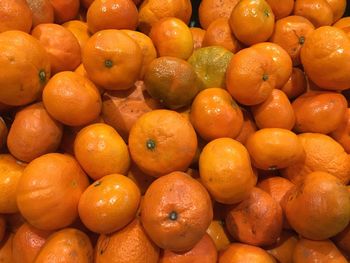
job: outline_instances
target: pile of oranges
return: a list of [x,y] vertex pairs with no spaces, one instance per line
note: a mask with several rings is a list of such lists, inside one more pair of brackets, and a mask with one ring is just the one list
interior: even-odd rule
[[[294,263],[347,263],[350,256],[350,109],[348,105],[350,85],[350,17],[344,17],[346,0],[201,0],[197,11],[189,0],[0,0],[0,263]],[[192,14],[198,12],[200,27],[190,27]]]

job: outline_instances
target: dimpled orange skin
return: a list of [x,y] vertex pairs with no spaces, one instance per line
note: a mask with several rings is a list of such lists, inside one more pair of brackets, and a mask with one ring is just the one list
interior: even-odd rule
[[[21,31],[11,30],[13,31],[7,31],[0,34],[0,66],[2,69],[0,76],[0,102],[9,105],[17,106],[27,104],[32,102],[38,98],[47,81],[50,77],[50,66],[49,57],[44,48],[39,41],[28,34]],[[13,58],[10,60],[7,58],[9,57]]]
[[345,119],[342,122],[338,127],[338,128],[331,133],[330,136],[336,140],[337,142],[341,144],[347,153],[350,153],[350,109],[348,108],[347,110]]
[[251,107],[252,112],[257,126],[261,129],[264,128],[281,128],[290,130],[294,127],[295,123],[295,115],[291,104],[288,98],[282,90],[274,89],[269,97],[262,103]]
[[187,251],[191,249],[198,243],[205,233],[211,222],[213,217],[213,210],[211,200],[209,195],[205,188],[199,182],[183,172],[174,172],[159,178],[152,183],[148,189],[141,204],[141,221],[147,233],[150,237],[159,247],[177,252]]
[[4,32],[10,30],[19,30],[24,32],[29,33],[32,26],[32,13],[30,9],[25,0],[1,0],[0,5],[0,32]]
[[293,68],[292,74],[289,79],[286,83],[281,89],[287,96],[290,100],[292,100],[306,92],[307,88],[307,82],[305,74],[300,68],[294,67]]
[[251,165],[249,154],[245,147],[235,140],[228,138],[220,138],[210,142],[205,146],[200,155],[199,166],[201,181],[211,194],[216,201],[226,204],[234,204],[240,202],[249,195],[249,193],[256,183],[257,179],[253,172]]
[[208,141],[223,137],[235,138],[239,133],[243,124],[243,114],[239,107],[226,90],[219,88],[210,88],[202,91],[196,96],[192,104],[190,112],[190,119],[192,124],[199,135],[204,139]]
[[305,42],[304,46],[301,51],[301,60],[305,71],[309,78],[318,86],[323,89],[334,90],[344,90],[350,88],[350,74],[346,73],[350,71],[350,39],[344,31],[338,28],[326,26],[317,29],[311,33]]
[[87,42],[84,48],[82,60],[90,79],[97,85],[109,90],[123,90],[128,89],[132,86],[139,76],[142,65],[142,51],[138,44],[130,37],[126,34],[117,30],[111,29],[109,30],[102,30],[92,36]]
[[[86,175],[80,167],[76,160],[72,156],[55,153],[42,155],[42,156],[34,160],[26,167],[22,176],[18,184],[17,193],[17,204],[20,211],[24,218],[33,226],[43,230],[54,230],[68,226],[78,217],[78,202],[83,191],[87,188],[89,183]],[[35,210],[31,209],[35,206]]]
[[267,41],[273,32],[274,27],[275,17],[271,9],[271,8],[265,0],[242,0],[235,6],[233,10],[229,19],[230,26],[234,34],[238,40],[247,45],[252,45],[261,42]]

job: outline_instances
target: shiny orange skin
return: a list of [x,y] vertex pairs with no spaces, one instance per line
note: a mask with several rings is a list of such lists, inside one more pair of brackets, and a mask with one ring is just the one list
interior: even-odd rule
[[228,213],[225,220],[228,231],[236,240],[250,245],[263,246],[271,245],[275,243],[280,235],[282,230],[283,216],[282,210],[280,204],[276,201],[266,192],[258,188],[254,187],[251,191],[248,197],[236,206],[233,206]]
[[200,24],[203,29],[207,29],[211,23],[220,18],[229,18],[233,9],[237,4],[240,0],[202,0],[200,3],[198,11],[199,18]]
[[271,94],[273,89],[276,87],[277,79],[276,67],[269,55],[265,54],[254,48],[248,48],[241,50],[233,56],[227,69],[226,74],[226,83],[227,89],[234,99],[240,103],[246,105],[255,105],[264,102]]
[[260,128],[281,128],[290,130],[294,127],[295,123],[295,115],[291,104],[288,98],[282,90],[274,89],[271,94],[263,103],[256,105],[251,108],[256,124]]
[[13,263],[32,263],[42,247],[45,243],[48,238],[52,233],[51,231],[40,230],[34,227],[27,223],[24,223],[16,232],[13,238]]
[[0,0],[0,32],[4,32],[10,30],[19,30],[28,33],[30,32],[32,25],[32,13],[26,1],[27,0]]
[[306,77],[304,73],[300,68],[294,67],[293,68],[292,73],[290,77],[286,83],[281,89],[287,96],[290,100],[294,99],[299,96],[306,92],[307,88],[307,82]]
[[22,161],[29,162],[38,157],[44,154],[56,151],[61,141],[63,131],[63,127],[61,123],[52,118],[45,108],[43,104],[39,102],[26,107],[19,111],[16,115],[13,123],[10,129],[7,139],[7,145],[9,150],[13,156]]
[[126,174],[130,165],[130,158],[127,146],[123,140],[113,127],[103,123],[97,123],[86,126],[81,130],[79,132],[74,142],[74,153],[79,163],[86,172],[92,179],[97,180],[106,175],[115,173]]
[[8,233],[5,237],[0,244],[0,262],[5,263],[13,263],[12,243],[13,239],[13,233]]
[[124,227],[134,219],[139,205],[141,196],[140,191],[135,183],[131,179],[119,174],[111,174],[103,177],[93,183],[85,190],[80,199],[78,209],[81,220],[90,230],[94,232],[106,234],[114,232]]
[[184,253],[179,253],[173,252],[169,250],[164,250],[160,257],[159,263],[191,263],[189,262],[196,263],[217,263],[217,251],[214,242],[208,234],[205,234],[201,240],[190,250]]
[[239,107],[226,90],[219,88],[209,88],[200,92],[195,98],[192,104],[190,112],[190,120],[196,131],[202,138],[208,141],[223,137],[235,138],[239,133],[243,124],[243,114]]
[[105,29],[125,29],[136,30],[138,23],[138,12],[137,8],[132,0],[97,0],[92,2],[88,9],[87,14],[87,22],[89,30],[92,34]]
[[294,233],[285,231],[283,231],[278,239],[277,243],[272,246],[266,248],[266,251],[280,262],[287,263],[293,263],[293,253],[296,245],[298,241],[298,237]]
[[[44,48],[38,40],[26,33],[19,31],[7,31],[0,34],[0,66],[4,69],[0,75],[0,102],[9,105],[13,105],[15,106],[24,105],[32,102],[39,98],[41,92],[50,76],[50,66],[49,57]],[[9,55],[12,59],[11,60],[7,59]]]
[[187,251],[191,249],[201,240],[212,220],[213,216],[212,204],[208,193],[204,187],[199,182],[183,172],[174,172],[163,176],[154,181],[147,190],[141,205],[141,220],[146,232],[150,237],[160,248],[167,249],[177,252]]
[[241,243],[232,243],[228,248],[221,253],[219,259],[218,263],[246,263],[248,259],[250,262],[259,263],[276,263],[276,260],[265,251],[262,248]]
[[83,232],[77,229],[71,228],[66,228],[56,232],[49,237],[44,245],[39,252],[33,263],[57,262],[61,261],[66,262],[70,262],[93,263],[93,248],[90,240],[88,236]]
[[306,238],[314,240],[323,240],[331,237],[339,233],[348,225],[350,218],[350,194],[345,185],[343,185],[339,179],[329,173],[321,172],[314,172],[307,175],[304,180],[303,183],[296,186],[289,196],[285,206],[285,212],[288,221],[294,230],[301,235]]
[[139,118],[133,126],[130,132],[129,139],[129,148],[132,159],[139,168],[144,172],[152,176],[158,177],[174,171],[186,171],[196,154],[197,144],[197,137],[194,129],[189,121],[184,118],[181,114],[170,110],[154,110],[154,111],[146,113]]
[[225,227],[224,228],[224,223],[222,220],[218,220],[214,219],[211,223],[206,232],[211,238],[213,240],[216,247],[217,251],[221,251],[227,248],[230,244],[230,237]]
[[238,40],[247,45],[252,45],[261,42],[267,41],[273,32],[274,27],[275,17],[273,13],[271,8],[265,0],[243,0],[239,1],[232,11],[229,20],[230,26],[232,31]]
[[323,26],[330,26],[333,22],[334,19],[332,7],[328,4],[327,0],[296,0],[295,2],[294,11],[294,15],[302,16],[308,19],[315,27],[316,28]]
[[50,0],[51,3],[54,9],[54,14],[55,22],[61,24],[70,20],[72,20],[77,17],[79,10],[80,5],[80,1],[78,0]]
[[98,117],[101,111],[102,105],[101,97],[98,89],[90,80],[74,72],[66,71],[59,73],[52,77],[44,88],[42,97],[44,105],[47,110],[52,117],[64,124],[72,126],[77,126],[89,124]]
[[205,34],[206,31],[198,27],[190,27],[190,30],[192,34],[194,47],[193,46],[193,50],[195,50],[202,47],[203,41]]
[[209,142],[203,149],[200,155],[199,164],[199,169],[201,181],[205,186],[216,201],[226,204],[235,204],[240,202],[246,198],[256,183],[257,179],[252,169],[249,154],[245,147],[238,142],[230,138],[221,138]]
[[55,153],[43,155],[27,165],[17,187],[17,204],[20,211],[24,218],[32,225],[37,228],[44,230],[56,230],[70,225],[78,216],[78,203],[82,193],[88,185],[88,179],[76,160],[72,156]]
[[243,115],[243,124],[241,129],[239,133],[234,139],[243,144],[244,146],[246,143],[248,138],[256,131],[257,131],[257,127],[252,115],[251,114],[250,112],[243,108],[241,108]]
[[32,27],[34,27],[40,24],[45,23],[53,23],[54,21],[54,11],[52,6],[50,0],[26,0],[28,5],[31,10],[32,14]]
[[232,32],[230,27],[228,18],[219,18],[212,22],[207,29],[204,36],[203,42],[203,46],[221,46],[225,48],[233,53],[235,53],[241,49],[241,45],[235,37]]
[[67,29],[62,26],[57,24],[48,23],[46,24],[40,24],[33,29],[31,33],[34,37],[38,39],[48,53],[50,61],[52,75],[53,75],[59,72],[69,70],[73,71],[80,65],[81,61],[81,52],[79,43],[75,36]]
[[333,138],[339,143],[341,144],[347,153],[350,153],[350,109],[348,108],[346,112],[345,118],[337,128],[337,129],[333,131],[330,135]]
[[305,93],[293,101],[292,105],[294,110],[296,119],[295,128],[296,132],[310,132],[327,134],[337,129],[345,118],[348,104],[345,98],[342,94],[333,92],[314,91],[310,91]]
[[87,41],[91,36],[90,31],[89,33],[87,23],[79,20],[71,20],[61,25],[71,31],[78,41],[82,51]]
[[130,37],[126,34],[120,31],[113,29],[108,30],[102,30],[93,35],[87,42],[84,48],[83,55],[83,64],[90,79],[97,85],[109,90],[124,90],[130,88],[138,78],[142,65],[142,52],[140,46]]
[[270,6],[275,16],[275,19],[278,20],[284,17],[286,17],[290,15],[293,11],[294,5],[294,0],[281,1],[277,0],[266,0],[266,1]]
[[[350,69],[350,39],[344,31],[335,27],[326,26],[317,29],[310,34],[306,40],[301,52],[301,59],[305,72],[311,80],[318,86],[323,89],[334,90],[342,90],[350,88],[350,75],[345,73]],[[337,52],[337,50],[342,50],[342,52]]]
[[345,263],[349,262],[346,259],[334,244],[333,242],[327,239],[322,241],[317,241],[309,240],[302,237],[297,243],[294,250],[293,255],[293,262],[296,263],[321,262],[328,263]]
[[126,263],[130,262],[137,263],[158,263],[159,255],[159,249],[148,236],[145,232],[141,224],[139,219],[134,219],[131,223],[121,230],[109,235],[100,235],[95,250],[95,263]]

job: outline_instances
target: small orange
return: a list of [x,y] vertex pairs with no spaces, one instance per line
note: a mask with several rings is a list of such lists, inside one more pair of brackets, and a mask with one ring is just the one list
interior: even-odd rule
[[304,73],[300,68],[294,67],[293,68],[292,73],[290,77],[286,83],[281,89],[287,96],[290,100],[294,99],[304,93],[307,89],[307,82],[306,77]]
[[236,138],[233,138],[237,141],[245,145],[249,137],[256,131],[257,131],[257,127],[255,122],[250,112],[247,110],[243,108],[241,108],[241,110],[243,114],[243,124],[241,129],[239,133]]
[[276,20],[278,20],[284,17],[286,17],[290,15],[293,11],[294,5],[294,0],[281,1],[275,0],[266,0],[266,1],[270,6],[275,16]]
[[256,124],[260,129],[265,128],[281,128],[290,130],[294,127],[295,123],[295,114],[292,106],[288,98],[282,90],[274,89],[271,94],[263,103],[256,105],[252,106],[251,108]]
[[87,23],[89,30],[92,34],[105,29],[125,29],[136,30],[138,23],[138,12],[137,8],[132,0],[95,0],[89,7],[87,13]]
[[92,124],[85,127],[79,132],[74,142],[74,153],[79,163],[82,167],[92,179],[97,180],[106,175],[116,173],[126,174],[130,165],[130,159],[127,146],[118,133],[109,125],[101,123]]
[[123,175],[117,174],[111,174],[103,177],[91,184],[83,193],[79,201],[78,209],[80,218],[84,224],[89,229],[94,232],[106,234],[114,232],[124,227],[134,219],[139,205],[141,196],[140,191],[135,183],[130,179]]
[[217,251],[221,251],[227,248],[230,244],[230,237],[226,230],[226,229],[224,225],[224,221],[214,219],[211,223],[207,230],[207,234],[212,238],[216,247]]
[[196,154],[197,144],[197,137],[194,129],[189,121],[184,118],[181,114],[170,110],[154,110],[143,115],[138,119],[131,129],[129,137],[129,148],[131,156],[136,165],[144,172],[152,176],[158,177],[174,171],[184,171],[188,168]]
[[199,168],[201,181],[216,201],[226,204],[233,204],[238,203],[247,197],[256,183],[257,179],[252,169],[249,154],[245,147],[238,142],[230,138],[221,138],[209,142],[203,149],[200,155],[199,164]]
[[27,0],[0,0],[0,32],[11,30],[19,30],[28,33],[30,32],[32,25],[32,13],[26,1]]
[[188,26],[180,19],[173,17],[168,17],[160,20],[153,24],[152,28],[149,35],[153,42],[157,50],[158,56],[168,56],[177,57],[185,60],[189,58],[193,51],[193,39],[192,34]]
[[275,18],[274,14],[269,5],[265,0],[240,0],[237,4],[233,9],[229,19],[230,26],[232,31],[238,40],[247,45],[255,44],[261,42],[267,41],[273,32],[274,26]]
[[183,172],[174,172],[163,176],[154,181],[146,191],[141,207],[141,220],[146,232],[150,237],[159,247],[177,252],[183,252],[192,249],[203,237],[213,218],[213,212],[212,205],[209,194],[206,190],[199,182]]
[[235,37],[232,32],[229,23],[228,18],[218,18],[210,24],[205,33],[202,46],[221,46],[234,53],[235,53],[241,49],[241,45]]
[[298,242],[298,238],[295,234],[291,232],[283,231],[276,244],[267,248],[266,249],[267,252],[274,257],[280,262],[287,263],[293,263],[293,254],[295,247]]
[[195,98],[192,104],[190,112],[190,119],[192,124],[199,135],[204,139],[208,141],[223,137],[235,138],[239,133],[243,124],[243,114],[239,107],[226,90],[219,88],[209,88],[200,92]]
[[60,24],[66,22],[70,20],[72,20],[77,17],[79,10],[80,5],[80,1],[78,0],[50,0],[51,3],[54,9],[54,14],[55,22]]
[[95,84],[109,90],[122,90],[129,89],[139,77],[142,66],[142,52],[140,46],[130,37],[121,31],[113,29],[108,30],[102,30],[93,35],[87,42],[84,48],[82,60],[89,77]]
[[337,129],[333,131],[330,135],[333,138],[339,143],[341,144],[347,153],[350,153],[350,131],[349,133],[350,127],[350,109],[348,108],[346,112],[346,115],[344,119],[341,123],[337,128]]
[[46,50],[49,55],[50,62],[51,66],[51,70],[52,74],[62,71],[69,70],[73,70],[77,68],[81,62],[81,52],[79,43],[76,37],[67,29],[60,25],[56,24],[49,23],[47,24],[40,24],[33,29],[31,34],[40,41],[40,42]]
[[323,26],[330,26],[333,22],[334,18],[333,13],[333,11],[327,0],[296,0],[295,2],[294,11],[294,15],[302,16],[308,19],[315,27],[316,28]]
[[201,48],[202,46],[203,41],[205,34],[206,31],[198,27],[190,27],[190,30],[192,34],[193,41],[194,47],[193,45],[193,50],[195,50]]
[[69,30],[75,36],[78,41],[82,51],[87,41],[90,37],[91,35],[88,29],[87,23],[79,20],[71,20],[63,24],[62,25],[62,26]]
[[57,153],[45,154],[35,159],[27,165],[19,181],[17,189],[17,203],[19,210],[23,216],[30,224],[39,229],[46,230],[56,230],[70,225],[78,216],[78,204],[81,194],[88,186],[88,179],[76,160],[70,156]]
[[53,23],[54,21],[54,10],[51,4],[50,0],[26,0],[28,5],[31,10],[32,14],[32,27],[35,27],[40,24],[45,23]]

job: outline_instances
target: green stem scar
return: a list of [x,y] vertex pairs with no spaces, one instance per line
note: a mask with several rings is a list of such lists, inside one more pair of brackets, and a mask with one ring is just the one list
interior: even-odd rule
[[268,9],[265,9],[264,11],[264,15],[267,17],[271,16],[270,15],[270,13]]
[[113,64],[112,60],[107,59],[106,61],[105,59],[105,67],[110,68],[114,65]]
[[44,69],[40,70],[38,75],[39,75],[40,82],[43,83],[46,81],[46,74],[44,70],[42,70]]
[[173,211],[169,213],[169,219],[173,221],[177,220],[178,216],[177,212]]
[[148,139],[146,142],[146,146],[148,150],[154,150],[156,146],[156,144],[154,140],[152,139]]
[[262,80],[265,81],[267,81],[269,78],[270,77],[266,74],[263,74]]

